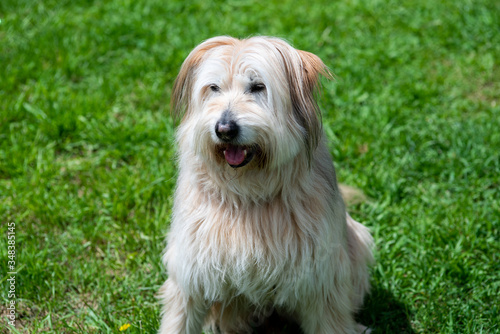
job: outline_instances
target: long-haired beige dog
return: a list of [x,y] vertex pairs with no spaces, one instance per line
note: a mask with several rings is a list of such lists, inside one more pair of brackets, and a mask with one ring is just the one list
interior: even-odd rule
[[172,104],[174,113],[182,119],[177,131],[179,170],[171,227],[164,259],[169,276],[160,293],[164,305],[160,333],[200,334],[203,328],[218,333],[251,333],[251,326],[262,321],[272,312],[293,318],[305,334],[360,333],[365,327],[355,324],[354,315],[369,288],[368,264],[372,259],[371,249],[372,239],[367,229],[347,215],[337,182],[332,160],[326,146],[319,110],[314,95],[320,75],[330,76],[329,71],[316,55],[295,49],[281,39],[266,37],[254,37],[242,40],[229,37],[215,37],[204,42],[193,50],[183,64],[173,89]]

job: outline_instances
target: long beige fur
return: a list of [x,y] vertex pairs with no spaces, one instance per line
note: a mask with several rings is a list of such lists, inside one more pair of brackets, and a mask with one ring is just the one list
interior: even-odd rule
[[[329,71],[318,57],[308,52],[297,50],[281,39],[266,37],[256,37],[240,40],[229,37],[215,37],[204,42],[193,50],[183,64],[173,90],[172,109],[180,123],[177,130],[179,175],[176,189],[171,225],[164,258],[169,277],[160,291],[163,306],[160,334],[199,334],[203,329],[219,333],[251,333],[251,326],[259,323],[273,311],[295,318],[305,334],[357,333],[365,331],[364,327],[355,323],[354,316],[369,288],[369,264],[372,260],[372,238],[367,229],[347,214],[337,183],[332,160],[326,146],[319,110],[314,97],[320,75],[329,76]],[[237,137],[221,139],[220,132],[228,129],[228,116],[238,130]],[[238,158],[246,158],[240,166],[232,166],[226,154],[231,151]]]

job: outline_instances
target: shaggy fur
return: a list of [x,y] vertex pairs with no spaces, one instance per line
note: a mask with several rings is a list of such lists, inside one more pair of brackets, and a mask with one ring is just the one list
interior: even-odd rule
[[330,76],[329,71],[316,55],[295,49],[281,39],[266,37],[256,37],[240,40],[229,37],[215,37],[204,42],[193,50],[183,64],[175,84],[172,99],[172,109],[181,121],[177,131],[179,174],[172,219],[164,260],[169,276],[159,294],[164,305],[160,333],[200,334],[203,328],[218,333],[249,333],[273,314],[295,319],[305,334],[359,333],[366,329],[355,323],[353,315],[360,306],[369,287],[368,265],[372,258],[371,250],[372,238],[367,229],[348,215],[337,184],[334,167],[326,145],[319,112],[314,96],[320,75]]

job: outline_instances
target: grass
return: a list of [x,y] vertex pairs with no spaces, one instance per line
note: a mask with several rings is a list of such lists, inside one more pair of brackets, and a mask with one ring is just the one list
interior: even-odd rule
[[176,178],[172,121],[169,115],[170,88],[183,60],[194,46],[208,37],[224,34],[242,37],[258,34],[285,37],[297,47],[318,54],[337,76],[335,82],[325,82],[321,99],[325,126],[341,182],[363,189],[371,201],[350,207],[353,216],[373,229],[377,250],[372,280],[373,291],[359,317],[361,322],[374,328],[376,333],[500,333],[500,66],[500,4],[489,0],[320,1],[300,5],[292,1],[162,1],[158,0],[54,1],[3,0],[0,4],[0,212],[2,235],[0,239],[1,330],[6,332],[7,274],[7,222],[16,222],[17,280],[17,331],[23,333],[116,333],[122,325],[129,324],[128,333],[153,333],[158,326],[159,305],[154,295],[166,277],[160,261],[171,210],[171,197]]

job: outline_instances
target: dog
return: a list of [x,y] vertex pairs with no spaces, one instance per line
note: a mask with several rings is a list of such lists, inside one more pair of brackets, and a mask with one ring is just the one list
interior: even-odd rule
[[179,173],[174,199],[172,218],[163,259],[169,275],[159,293],[163,306],[159,334],[200,334],[202,329],[216,333],[251,333],[274,313],[282,319],[293,319],[304,334],[362,333],[368,329],[355,323],[354,316],[369,289],[369,266],[373,259],[371,248],[373,240],[367,228],[352,219],[346,211],[322,128],[321,115],[315,97],[321,76],[332,77],[330,72],[317,55],[296,49],[280,38],[259,36],[243,39],[222,36],[208,39],[196,47],[185,60],[174,84],[171,102],[174,119],[180,120],[176,132]]

